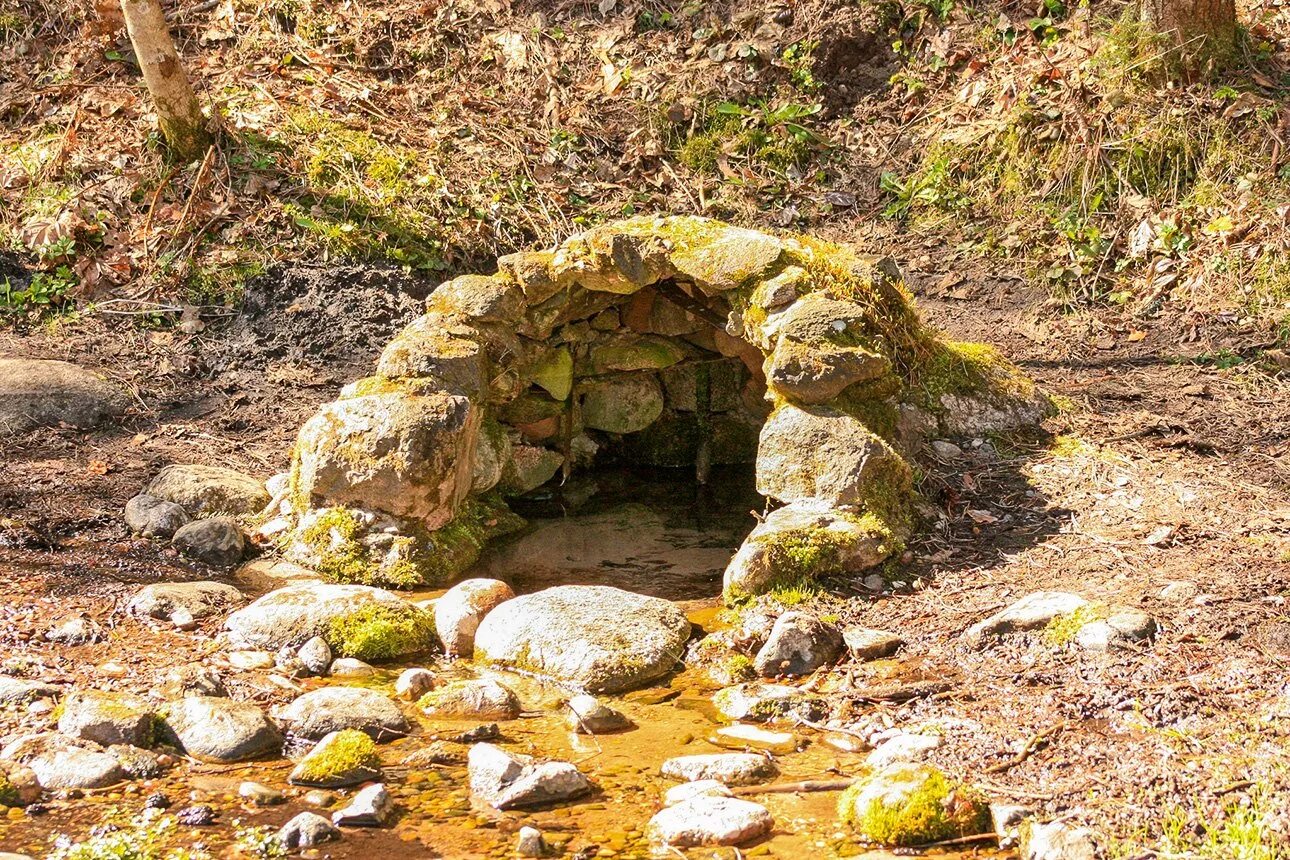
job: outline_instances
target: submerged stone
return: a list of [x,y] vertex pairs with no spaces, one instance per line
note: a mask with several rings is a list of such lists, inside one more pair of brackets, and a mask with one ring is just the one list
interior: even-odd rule
[[663,761],[661,772],[663,776],[682,781],[716,780],[727,786],[751,785],[766,781],[778,775],[779,769],[771,759],[765,755],[749,753],[717,753],[680,756]]
[[471,792],[479,799],[499,810],[545,805],[577,797],[590,791],[591,785],[572,763],[553,761],[539,761],[531,757],[511,754],[492,744],[480,743],[472,747],[468,756],[468,769]]
[[694,847],[706,845],[740,845],[768,834],[773,826],[773,818],[764,806],[747,800],[725,797],[700,796],[664,809],[653,816],[646,827],[651,840],[681,847]]

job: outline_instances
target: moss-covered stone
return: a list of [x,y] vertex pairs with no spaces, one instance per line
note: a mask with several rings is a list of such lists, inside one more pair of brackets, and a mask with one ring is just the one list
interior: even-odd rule
[[381,762],[375,742],[367,733],[353,729],[344,729],[325,736],[297,765],[292,771],[289,777],[290,784],[326,788],[335,788],[358,784],[379,777],[381,770]]
[[953,838],[987,832],[990,824],[988,805],[980,792],[953,782],[937,769],[924,765],[902,763],[890,766],[848,788],[838,800],[838,817],[868,842],[901,847],[918,846]]
[[534,383],[543,389],[556,401],[567,401],[572,389],[574,364],[572,356],[567,348],[562,347],[545,351],[532,366],[531,375]]
[[363,607],[352,613],[332,619],[324,637],[336,655],[370,661],[386,660],[431,649],[436,641],[433,615],[412,605],[398,606],[376,604]]
[[606,373],[645,370],[660,370],[676,364],[687,357],[687,350],[676,341],[656,336],[634,336],[624,335],[591,347],[585,375],[598,375]]

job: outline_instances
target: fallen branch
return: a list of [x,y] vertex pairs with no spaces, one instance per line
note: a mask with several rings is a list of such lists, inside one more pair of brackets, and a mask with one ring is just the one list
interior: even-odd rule
[[1018,753],[1008,760],[994,764],[984,769],[984,772],[993,774],[1005,772],[1022,763],[1032,755],[1040,746],[1054,735],[1069,727],[1070,721],[1063,721],[1047,728],[1033,735]]

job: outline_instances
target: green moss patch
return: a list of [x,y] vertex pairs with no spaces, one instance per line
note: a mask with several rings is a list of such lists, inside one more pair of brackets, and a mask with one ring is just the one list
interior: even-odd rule
[[[890,768],[847,789],[839,799],[839,818],[868,841],[877,844],[902,847],[918,846],[953,838],[985,832],[989,826],[989,810],[984,798],[972,789],[954,783],[938,770],[924,766],[903,766],[894,777]],[[868,791],[876,779],[913,784],[903,792],[895,788],[875,795]]]
[[389,660],[406,655],[430,650],[435,640],[434,616],[414,606],[395,607],[382,604],[376,604],[361,608],[353,613],[332,620],[324,637],[337,655],[369,661]]
[[323,739],[299,764],[291,773],[290,780],[293,784],[329,787],[350,784],[357,780],[369,778],[380,771],[381,761],[374,741],[364,732],[352,729],[345,729]]

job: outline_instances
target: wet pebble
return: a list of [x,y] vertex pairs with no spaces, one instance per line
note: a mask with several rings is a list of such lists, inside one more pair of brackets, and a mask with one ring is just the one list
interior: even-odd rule
[[209,805],[200,804],[187,807],[179,811],[176,815],[176,820],[181,824],[187,826],[208,826],[214,824],[217,816],[214,808]]
[[286,797],[282,792],[253,781],[243,781],[239,787],[238,794],[241,799],[257,806],[267,806],[278,805],[286,802]]

